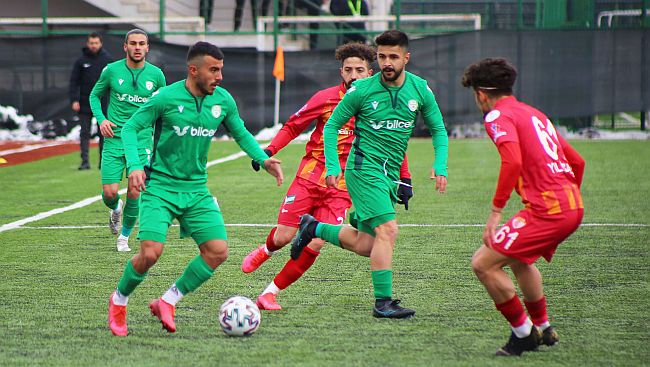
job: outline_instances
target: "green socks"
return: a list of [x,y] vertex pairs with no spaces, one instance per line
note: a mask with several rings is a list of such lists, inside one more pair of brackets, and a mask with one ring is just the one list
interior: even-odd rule
[[122,227],[121,234],[126,237],[130,236],[139,214],[139,198],[134,200],[127,197],[126,202],[124,206],[123,213],[123,222]]
[[339,240],[339,233],[343,227],[339,225],[333,225],[319,222],[315,230],[315,235],[318,237],[339,247],[342,247]]
[[189,263],[181,277],[175,282],[176,286],[181,293],[185,295],[195,290],[212,276],[215,270],[209,267],[199,254]]
[[374,291],[374,295],[376,299],[392,299],[392,294],[393,272],[389,269],[384,270],[372,270],[371,273],[372,280]]
[[102,194],[102,198],[104,203],[109,209],[114,210],[117,208],[118,203],[120,199],[120,197],[119,192],[116,196],[113,201],[108,201],[104,195],[103,191]]
[[132,264],[129,259],[122,276],[118,284],[117,288],[119,292],[123,295],[128,297],[134,290],[146,277],[146,273],[140,274],[134,269]]

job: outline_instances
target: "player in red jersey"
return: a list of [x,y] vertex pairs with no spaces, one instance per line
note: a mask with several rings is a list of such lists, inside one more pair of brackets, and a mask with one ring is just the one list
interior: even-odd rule
[[[541,256],[550,262],[557,246],[579,227],[584,211],[580,190],[585,164],[581,156],[558,134],[550,120],[540,111],[517,100],[511,93],[517,74],[515,69],[505,59],[485,59],[466,67],[462,81],[463,86],[472,87],[477,105],[484,114],[485,128],[496,146],[501,157],[501,166],[496,192],[492,202],[493,206],[483,234],[483,245],[475,253],[472,260],[473,270],[488,292],[498,309],[511,325],[512,333],[507,344],[497,351],[496,355],[520,355],[525,351],[537,350],[539,344],[553,345],[560,339],[548,320],[541,274],[533,263]],[[514,188],[521,197],[525,208],[516,214],[497,230],[501,218],[501,214]],[[516,293],[514,283],[504,270],[504,266],[509,266],[514,274],[524,298],[524,303],[530,317],[526,313]]]
[[[328,188],[325,179],[325,162],[323,136],[323,127],[351,84],[356,80],[372,75],[371,64],[376,56],[375,49],[364,44],[350,43],[336,48],[336,59],[341,62],[340,74],[342,79],[340,84],[320,91],[313,95],[304,106],[292,115],[265,150],[269,156],[276,154],[301,133],[316,119],[316,126],[306,146],[306,153],[303,157],[294,180],[286,195],[278,217],[278,225],[271,230],[266,239],[266,243],[249,253],[242,262],[242,271],[246,273],[253,272],[273,254],[291,241],[298,230],[301,214],[311,214],[320,221],[332,224],[342,224],[351,205],[345,182],[341,180],[336,188]],[[257,304],[261,309],[272,310],[280,310],[281,306],[276,301],[277,294],[301,277],[314,262],[325,242],[320,239],[314,239],[296,261],[291,258],[257,299]],[[339,130],[338,147],[341,166],[344,167],[354,139],[354,120],[352,119]],[[411,178],[406,159],[401,168],[401,180],[398,193],[402,203],[408,208],[408,201],[412,195]],[[259,169],[253,161],[253,169]]]

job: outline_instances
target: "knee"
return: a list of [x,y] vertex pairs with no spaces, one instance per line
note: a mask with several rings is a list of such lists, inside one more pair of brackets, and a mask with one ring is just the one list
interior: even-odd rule
[[489,270],[479,253],[475,253],[471,261],[472,270],[479,279],[484,279],[487,274]]
[[108,188],[104,188],[104,193],[103,191],[104,197],[105,199],[111,201],[116,199],[118,192],[118,190],[111,187],[106,187]]
[[204,259],[211,267],[215,268],[219,265],[226,261],[229,255],[229,250],[227,245],[224,240],[222,243],[213,244],[209,246],[201,246],[201,254]]
[[141,257],[147,268],[153,266],[158,260],[162,253],[162,249],[157,248],[149,246],[142,246],[140,252]]
[[376,236],[388,241],[393,244],[395,243],[398,233],[398,229],[396,221],[390,221],[390,222],[383,224],[375,228]]

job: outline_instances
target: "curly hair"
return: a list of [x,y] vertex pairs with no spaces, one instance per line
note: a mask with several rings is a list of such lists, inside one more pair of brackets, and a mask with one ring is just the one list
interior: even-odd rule
[[361,59],[365,61],[370,65],[376,58],[376,51],[372,47],[362,43],[347,43],[336,48],[335,53],[336,60],[340,61],[342,63],[348,58],[352,57],[356,57]]
[[467,88],[471,87],[475,90],[480,90],[491,96],[508,95],[512,94],[512,88],[515,82],[517,75],[516,69],[504,58],[486,58],[468,66],[465,70],[461,82],[462,85]]

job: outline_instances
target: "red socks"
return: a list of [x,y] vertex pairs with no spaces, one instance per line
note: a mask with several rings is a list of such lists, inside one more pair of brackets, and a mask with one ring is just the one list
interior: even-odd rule
[[273,239],[275,233],[277,229],[277,227],[273,227],[266,239],[266,247],[269,252],[273,252],[278,250],[282,247],[277,247],[274,243]]
[[530,315],[531,319],[534,324],[538,326],[542,325],[548,321],[547,309],[546,300],[543,296],[539,301],[531,302],[524,300],[525,305]]
[[513,298],[505,302],[500,304],[496,304],[496,307],[508,321],[513,327],[518,327],[524,324],[527,320],[527,316],[521,303],[518,296],[515,294]]
[[315,251],[309,247],[305,247],[300,256],[297,260],[290,259],[285,265],[282,270],[278,273],[274,279],[274,282],[279,289],[282,290],[286,288],[300,278],[313,264],[320,253]]

